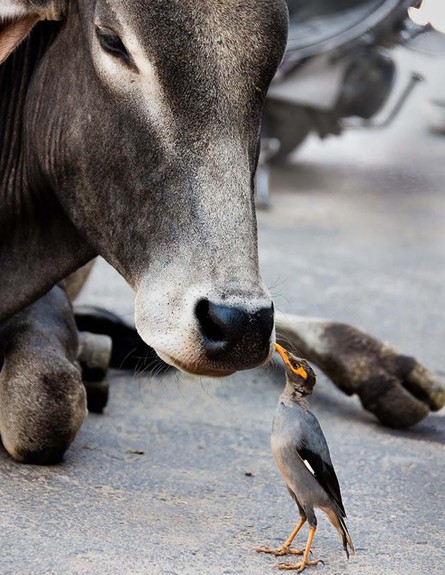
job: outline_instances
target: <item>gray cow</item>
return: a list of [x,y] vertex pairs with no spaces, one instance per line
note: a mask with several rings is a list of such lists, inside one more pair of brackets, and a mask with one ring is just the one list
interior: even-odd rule
[[[3,367],[0,376],[0,433],[5,448],[17,461],[47,463],[59,460],[75,436],[86,415],[85,393],[77,361],[78,339],[68,292],[75,295],[80,273],[62,281],[100,253],[120,272],[136,292],[136,325],[140,336],[169,364],[190,373],[222,376],[269,361],[275,340],[273,304],[259,274],[253,184],[258,154],[259,127],[266,91],[280,61],[286,41],[287,11],[282,0],[0,0],[0,199],[0,350]],[[402,425],[413,423],[444,403],[444,392],[422,366],[348,326],[295,319],[278,324],[282,331],[348,393],[359,393],[365,406],[386,422],[403,407]]]

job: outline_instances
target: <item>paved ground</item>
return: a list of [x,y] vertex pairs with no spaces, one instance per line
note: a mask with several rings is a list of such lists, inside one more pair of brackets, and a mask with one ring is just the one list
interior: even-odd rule
[[[254,553],[253,546],[284,540],[298,516],[273,464],[269,449],[270,420],[282,383],[282,372],[273,369],[244,372],[224,381],[197,380],[172,375],[162,380],[113,373],[110,404],[104,416],[90,416],[61,466],[43,468],[17,465],[0,451],[0,575],[265,575],[273,573],[277,560]],[[415,355],[445,379],[445,212],[444,179],[445,139],[427,133],[422,112],[426,88],[422,88],[392,128],[384,132],[353,133],[325,143],[310,141],[291,165],[273,175],[273,210],[259,215],[263,273],[281,311],[331,317],[351,322]],[[445,412],[434,415],[408,432],[394,432],[380,427],[352,398],[346,398],[321,376],[312,404],[326,433],[343,490],[349,528],[358,552],[348,563],[342,556],[337,535],[322,517],[313,553],[327,562],[311,571],[321,575],[444,575],[445,449]],[[114,308],[124,314],[132,314],[132,293],[103,262],[98,268],[82,300]]]

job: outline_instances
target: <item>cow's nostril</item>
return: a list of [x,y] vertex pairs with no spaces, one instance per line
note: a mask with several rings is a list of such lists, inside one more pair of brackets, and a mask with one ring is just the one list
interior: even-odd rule
[[[248,347],[253,346],[261,356],[267,355],[270,337],[273,327],[273,305],[269,308],[264,308],[255,313],[250,313],[242,308],[218,304],[206,299],[202,299],[197,303],[195,311],[204,340],[205,353],[212,359],[220,358],[234,349],[237,344]],[[256,351],[252,350],[254,356]]]
[[225,335],[221,321],[217,314],[215,314],[214,305],[207,299],[201,299],[196,306],[196,315],[200,324],[201,330],[206,339],[212,342],[225,342]]

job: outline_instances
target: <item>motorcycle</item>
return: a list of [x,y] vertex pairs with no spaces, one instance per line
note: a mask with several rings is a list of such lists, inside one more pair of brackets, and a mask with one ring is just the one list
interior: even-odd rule
[[419,0],[310,0],[287,0],[290,20],[288,44],[283,61],[269,91],[264,113],[262,147],[257,185],[257,200],[260,207],[268,207],[268,164],[286,159],[313,131],[321,138],[341,134],[347,127],[385,127],[392,121],[422,77],[414,72],[401,95],[384,120],[378,123],[373,120],[384,106],[393,90],[396,73],[396,65],[389,50],[397,45],[407,45],[420,34],[425,33],[426,27],[414,23],[409,16],[408,10],[419,6]]

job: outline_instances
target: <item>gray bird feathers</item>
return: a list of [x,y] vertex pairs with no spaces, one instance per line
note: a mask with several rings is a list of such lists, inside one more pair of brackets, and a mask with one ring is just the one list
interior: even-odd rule
[[286,368],[286,384],[278,403],[274,417],[271,442],[273,456],[290,493],[297,505],[302,519],[306,519],[311,527],[315,528],[317,523],[314,508],[319,508],[324,512],[338,532],[346,555],[349,559],[349,551],[354,552],[354,547],[345,523],[346,513],[343,505],[339,483],[331,459],[327,443],[319,423],[314,414],[309,411],[305,398],[312,393],[316,380],[314,373],[308,362],[295,356],[277,344],[276,349],[284,361]]

